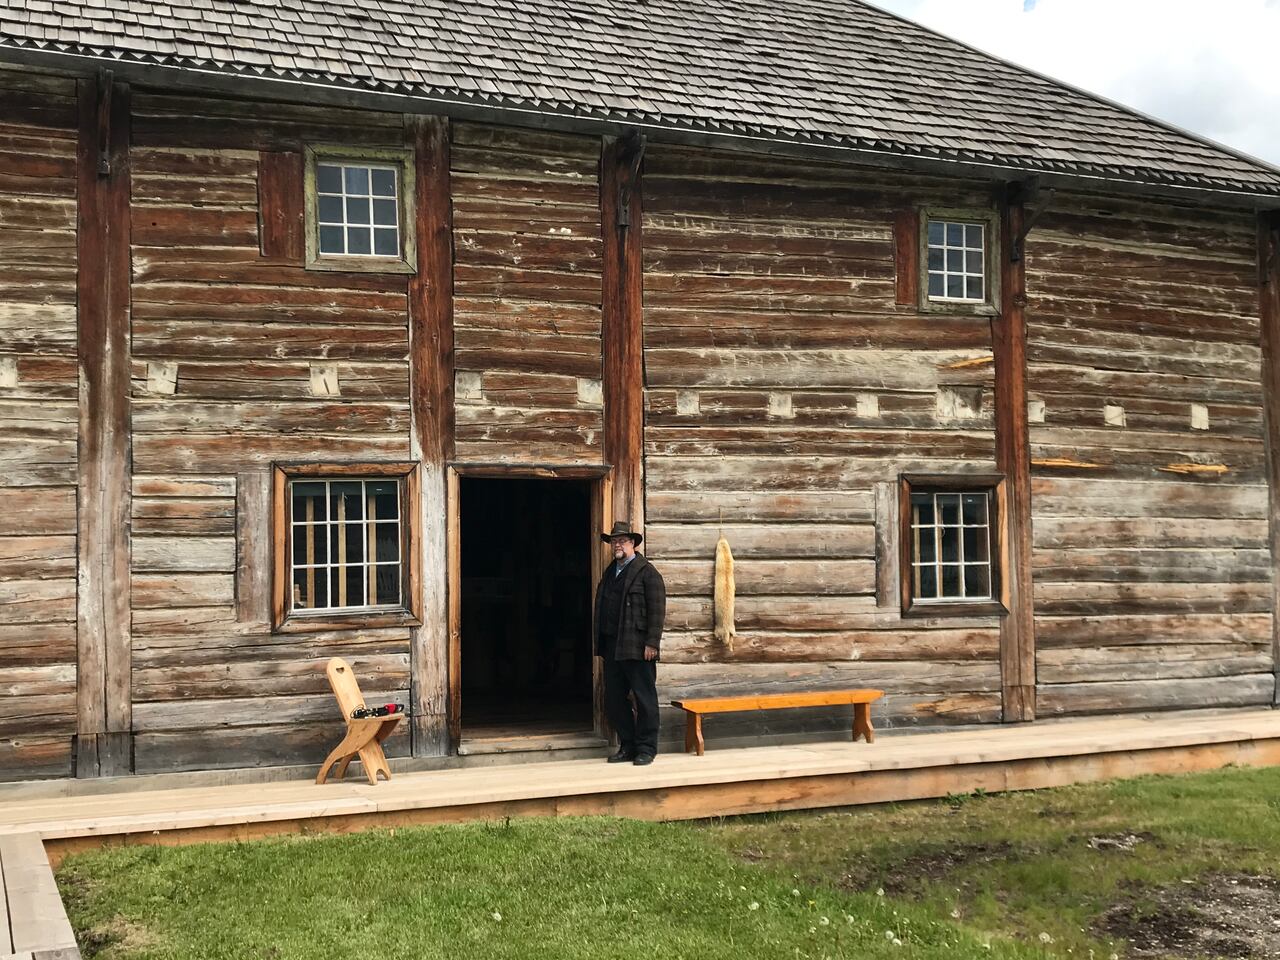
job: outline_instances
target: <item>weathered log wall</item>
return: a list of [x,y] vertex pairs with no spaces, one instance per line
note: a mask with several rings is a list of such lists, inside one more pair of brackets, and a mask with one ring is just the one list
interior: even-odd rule
[[[879,718],[891,724],[993,720],[1001,715],[997,620],[902,619],[896,581],[896,482],[901,472],[993,471],[990,325],[987,317],[920,315],[915,306],[896,305],[894,225],[898,213],[921,204],[991,206],[989,188],[905,178],[650,145],[644,175],[644,321],[647,398],[646,432],[647,550],[667,579],[670,602],[661,681],[664,697],[837,685],[877,686],[889,692]],[[722,528],[734,551],[738,592],[736,645],[729,652],[711,637],[714,544]],[[958,420],[939,394],[957,387],[982,397],[977,415]]]
[[1268,497],[1264,450],[1255,220],[1248,214],[1222,214],[1184,207],[1059,195],[1028,240],[1028,351],[1033,485],[1035,605],[1039,712],[1043,715],[1270,703],[1273,695]]
[[456,448],[458,459],[476,462],[512,461],[530,463],[600,462],[602,441],[601,328],[601,242],[598,185],[600,150],[598,139],[459,123],[454,126],[452,165],[455,252]]
[[0,751],[0,780],[70,775],[76,722],[76,527],[78,396],[76,313],[77,183],[76,179],[77,105],[75,80],[0,72],[0,502]]
[[[273,633],[271,628],[269,470],[272,461],[350,462],[409,459],[408,278],[398,275],[306,271],[297,243],[263,255],[260,221],[279,221],[280,209],[262,209],[259,198],[300,211],[301,181],[260,189],[260,178],[300,167],[304,141],[400,147],[405,142],[401,116],[300,107],[274,107],[137,92],[134,101],[133,198],[133,682],[136,772],[192,768],[319,762],[342,730],[322,667],[331,655],[350,659],[367,694],[409,701],[409,634],[405,628]],[[387,744],[391,753],[408,751],[403,731]]]

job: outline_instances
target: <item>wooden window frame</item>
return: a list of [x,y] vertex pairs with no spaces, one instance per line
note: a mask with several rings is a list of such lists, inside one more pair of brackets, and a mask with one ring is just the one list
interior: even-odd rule
[[[1001,241],[999,216],[995,210],[979,208],[954,208],[922,207],[919,212],[917,232],[917,288],[919,309],[926,312],[959,315],[993,316],[999,314],[1001,290]],[[984,262],[984,290],[986,297],[983,302],[931,298],[929,294],[928,237],[928,223],[935,220],[983,225],[985,239]]]
[[[1009,607],[1008,584],[1005,574],[1009,563],[1009,545],[1006,477],[996,474],[912,475],[899,476],[899,501],[898,520],[900,600],[902,617],[961,617],[1007,615]],[[923,490],[947,492],[986,492],[989,497],[990,525],[991,599],[979,601],[942,599],[919,603],[913,598],[914,572],[912,549],[911,494]]]
[[[272,624],[274,632],[298,632],[402,626],[420,626],[422,622],[420,487],[418,464],[411,462],[363,462],[350,464],[318,463],[272,464]],[[397,481],[399,485],[402,571],[402,608],[397,610],[322,610],[312,613],[291,610],[290,595],[292,578],[291,507],[288,493],[290,480],[352,480],[387,479]]]
[[[304,223],[306,268],[312,270],[372,273],[415,274],[417,269],[415,223],[416,172],[413,151],[409,149],[357,147],[327,144],[310,144],[305,147],[304,170]],[[350,163],[357,165],[394,166],[397,170],[401,244],[399,256],[320,254],[319,242],[317,182],[316,167],[318,162]]]

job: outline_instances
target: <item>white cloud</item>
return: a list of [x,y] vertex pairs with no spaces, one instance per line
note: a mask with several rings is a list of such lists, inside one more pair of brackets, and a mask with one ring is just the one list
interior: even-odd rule
[[876,4],[994,54],[1107,97],[1280,166],[1280,0],[966,0],[873,0]]

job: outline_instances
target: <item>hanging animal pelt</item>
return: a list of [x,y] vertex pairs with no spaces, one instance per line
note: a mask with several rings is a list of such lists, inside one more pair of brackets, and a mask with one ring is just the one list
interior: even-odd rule
[[734,573],[734,561],[730,547],[726,539],[721,535],[716,547],[713,616],[715,638],[724,645],[728,652],[732,652],[736,635],[734,606],[736,587]]

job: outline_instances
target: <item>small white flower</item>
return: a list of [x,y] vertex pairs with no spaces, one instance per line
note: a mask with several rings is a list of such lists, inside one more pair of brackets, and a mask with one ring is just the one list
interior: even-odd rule
[[1110,960],[1119,960],[1119,956],[1118,953],[1111,953],[1109,959]]
[[1052,937],[1046,932],[1041,932],[1039,935],[1039,939],[1041,943],[1049,944],[1054,942]]
[[982,947],[987,950],[991,950],[991,944],[988,942],[982,943]]
[[954,919],[958,919],[962,916],[960,911],[957,907],[950,912],[950,916]]
[[749,905],[748,909],[752,911],[757,911],[760,907],[760,903],[756,901],[752,901]]
[[739,889],[739,890],[744,892],[746,891],[746,887],[741,885],[740,884]]
[[895,937],[892,941],[894,946],[902,946],[903,941],[899,938]]
[[799,897],[800,895],[800,890],[795,888],[793,888],[791,892],[794,897]]
[[848,924],[852,924],[855,922],[855,918],[851,915],[845,913],[845,919]]
[[825,926],[829,925],[830,921],[828,917],[822,916],[819,921],[820,925]]
[[495,911],[491,914],[492,920],[500,922],[502,919],[502,915],[499,911]]
[[885,892],[883,888],[878,888],[875,894],[879,897],[885,897]]
[[809,933],[812,934],[816,933],[816,927],[811,926],[809,929]]
[[895,935],[893,931],[889,930],[885,930],[885,939],[891,941],[895,939]]

